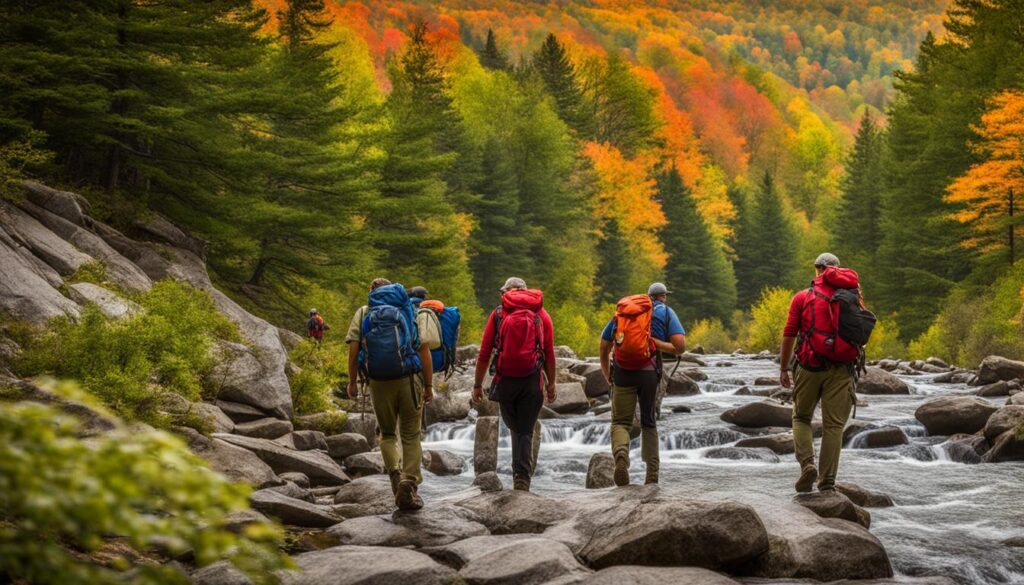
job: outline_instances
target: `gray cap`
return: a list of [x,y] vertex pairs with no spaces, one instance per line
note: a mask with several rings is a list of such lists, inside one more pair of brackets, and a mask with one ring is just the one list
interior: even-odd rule
[[813,266],[820,267],[825,267],[832,266],[836,267],[840,266],[840,261],[833,253],[826,252],[819,255],[815,261]]
[[317,314],[318,312],[316,308],[312,308],[309,310],[309,314],[312,315]]
[[663,294],[670,294],[671,291],[669,291],[664,283],[658,282],[650,284],[647,294],[651,296]]
[[499,291],[505,292],[516,289],[526,289],[527,287],[526,282],[522,278],[516,277],[509,277]]
[[409,289],[408,294],[411,297],[415,297],[423,299],[426,299],[429,294],[426,288],[421,286],[416,286]]

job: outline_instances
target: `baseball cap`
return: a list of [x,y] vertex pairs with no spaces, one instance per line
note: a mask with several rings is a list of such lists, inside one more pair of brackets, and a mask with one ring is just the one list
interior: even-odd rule
[[527,285],[523,279],[518,277],[509,277],[499,291],[504,292],[515,289],[526,289]]
[[426,299],[429,293],[425,287],[420,286],[416,286],[409,289],[408,294],[411,297],[415,297],[423,299]]
[[819,267],[823,267],[832,266],[836,267],[840,266],[840,262],[838,258],[833,254],[828,252],[824,252],[817,257],[814,263],[814,266]]
[[662,294],[669,294],[672,292],[667,289],[666,284],[659,282],[655,282],[650,285],[647,294],[650,296]]

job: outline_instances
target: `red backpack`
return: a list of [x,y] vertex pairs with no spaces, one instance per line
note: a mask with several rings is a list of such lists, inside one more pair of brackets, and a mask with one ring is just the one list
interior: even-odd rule
[[835,363],[854,363],[859,357],[861,348],[840,335],[840,309],[836,293],[839,289],[859,289],[859,278],[857,272],[849,268],[830,267],[815,279],[805,295],[801,323],[808,326],[801,334],[799,347],[796,355],[798,362],[804,365],[811,365],[822,360]]
[[495,310],[494,314],[496,334],[495,345],[495,373],[500,376],[515,377],[526,377],[539,370],[544,359],[543,336],[543,325],[539,314],[543,305],[543,293],[539,290],[511,290],[502,295],[502,306]]
[[651,336],[651,325],[653,314],[653,304],[649,296],[644,294],[625,297],[617,303],[615,316],[616,320],[614,343],[614,358],[616,364],[626,370],[641,370],[651,364],[651,358],[655,355],[656,347]]

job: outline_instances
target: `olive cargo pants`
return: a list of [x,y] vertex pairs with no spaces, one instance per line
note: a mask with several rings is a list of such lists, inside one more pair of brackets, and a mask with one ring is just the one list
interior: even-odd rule
[[422,453],[421,440],[421,426],[423,406],[423,385],[421,376],[417,374],[406,378],[384,381],[370,380],[370,395],[380,434],[380,449],[386,471],[401,469],[403,479],[414,479],[417,484],[422,483],[421,466]]
[[822,408],[822,433],[818,469],[818,486],[834,486],[843,440],[843,432],[853,404],[854,379],[846,364],[831,364],[821,371],[813,371],[797,367],[793,396],[793,414],[792,421],[796,459],[802,467],[814,463],[813,433],[811,423],[815,408],[820,400]]
[[641,446],[641,456],[649,472],[658,472],[660,465],[659,449],[660,444],[656,426],[657,410],[656,398],[660,380],[655,370],[628,371],[617,368],[613,371],[614,383],[611,392],[612,411],[611,416],[611,441],[613,454],[623,450],[628,453],[634,416],[638,402],[640,406]]

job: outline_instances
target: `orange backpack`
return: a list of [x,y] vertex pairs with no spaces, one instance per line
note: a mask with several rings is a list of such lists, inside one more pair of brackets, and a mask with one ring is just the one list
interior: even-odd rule
[[614,358],[616,364],[626,370],[641,370],[650,365],[652,357],[655,353],[656,347],[651,336],[651,326],[653,314],[653,304],[649,296],[644,294],[625,297],[618,302],[616,309],[616,324],[614,342]]

